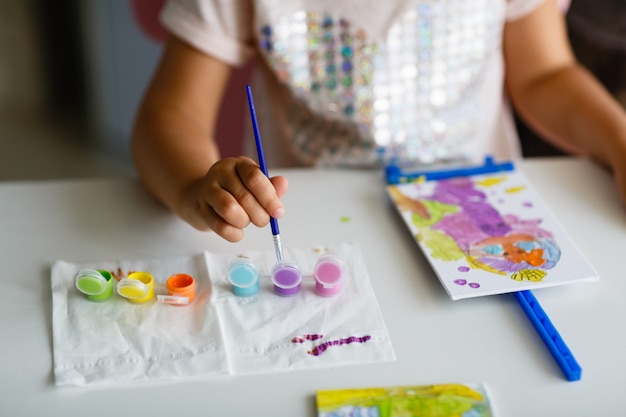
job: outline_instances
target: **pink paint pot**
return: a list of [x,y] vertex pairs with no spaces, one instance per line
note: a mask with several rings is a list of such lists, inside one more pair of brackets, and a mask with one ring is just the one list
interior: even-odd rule
[[314,278],[316,282],[315,290],[318,295],[327,297],[331,297],[337,295],[341,291],[342,287],[343,275],[344,269],[343,262],[334,254],[329,252],[321,255],[315,265],[314,270]]
[[274,285],[274,289],[275,293],[281,296],[292,296],[298,293],[301,288],[302,275],[299,267],[294,262],[287,260],[283,260],[276,263],[272,269],[271,274],[271,278]]

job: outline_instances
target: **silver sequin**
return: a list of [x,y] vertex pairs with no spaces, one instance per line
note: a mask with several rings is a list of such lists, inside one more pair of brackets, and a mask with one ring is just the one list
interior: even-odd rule
[[[491,0],[420,1],[398,18],[389,31],[385,43],[370,42],[365,29],[354,27],[349,20],[330,14],[299,12],[286,16],[261,29],[259,36],[261,48],[279,80],[287,85],[299,99],[300,106],[292,111],[292,121],[296,126],[293,137],[294,150],[306,160],[310,159],[322,164],[355,165],[389,161],[431,163],[472,157],[470,138],[476,135],[476,121],[482,109],[472,93],[483,81],[487,59],[500,45],[500,24]],[[310,114],[317,115],[318,122],[312,124]]]

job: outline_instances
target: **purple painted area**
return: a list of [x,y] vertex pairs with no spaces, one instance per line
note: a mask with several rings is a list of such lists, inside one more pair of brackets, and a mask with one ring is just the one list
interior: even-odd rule
[[478,228],[487,236],[501,236],[505,235],[510,231],[510,227],[506,224],[496,209],[495,209],[489,204],[483,201],[479,202],[468,202],[460,203],[463,210],[475,223]]
[[466,272],[470,271],[470,268],[466,266],[459,266],[458,269],[458,271],[462,272]]
[[292,339],[292,343],[304,343],[305,340],[314,341],[323,338],[323,334],[306,334],[301,337],[296,337]]
[[434,191],[432,198],[443,203],[456,205],[460,208],[459,212],[445,216],[432,228],[441,231],[452,237],[463,251],[467,252],[473,243],[494,236],[502,236],[511,230],[496,210],[486,202],[486,195],[480,191],[475,189],[471,180],[464,178],[439,181]]
[[541,219],[521,219],[517,216],[512,214],[507,215],[503,216],[505,221],[511,228],[512,233],[519,234],[524,234],[538,238],[547,238],[552,239],[553,235],[550,231],[540,228]]
[[433,229],[441,231],[453,238],[461,249],[462,250],[467,253],[474,242],[480,241],[487,237],[477,226],[475,222],[464,212],[457,212],[459,213],[449,214],[444,217],[437,223],[433,227]]
[[364,343],[371,340],[371,336],[367,335],[366,336],[360,337],[351,336],[347,338],[338,339],[325,342],[319,345],[314,347],[312,350],[307,352],[311,355],[318,356],[325,352],[330,346],[336,346],[353,343]]
[[480,191],[475,189],[472,181],[467,178],[456,178],[452,179],[439,181],[432,197],[435,200],[446,204],[459,205],[463,202],[471,199],[483,201],[485,200],[485,194]]
[[453,281],[453,282],[458,285],[463,286],[467,284],[470,287],[475,289],[480,287],[480,284],[478,283],[473,282],[468,284],[466,279],[457,279]]

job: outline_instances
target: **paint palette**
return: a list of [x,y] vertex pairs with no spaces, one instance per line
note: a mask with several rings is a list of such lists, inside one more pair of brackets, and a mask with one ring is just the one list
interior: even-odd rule
[[388,186],[387,191],[397,209],[452,300],[567,284],[575,282],[598,280],[598,275],[559,223],[522,172],[514,170],[510,172],[469,176],[427,181],[420,181]]

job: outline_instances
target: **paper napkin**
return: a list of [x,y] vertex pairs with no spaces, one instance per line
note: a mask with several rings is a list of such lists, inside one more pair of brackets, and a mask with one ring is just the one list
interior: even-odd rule
[[[351,242],[331,246],[287,249],[285,254],[301,267],[303,274],[302,290],[293,297],[282,297],[274,293],[269,271],[275,262],[274,251],[227,254],[202,253],[189,257],[135,261],[108,261],[78,264],[62,261],[56,262],[52,269],[54,375],[57,385],[77,385],[104,384],[145,380],[173,379],[281,371],[393,360],[394,352],[358,247]],[[151,273],[158,285],[163,285],[171,274],[184,273],[194,276],[197,284],[195,300],[188,306],[175,306],[152,301],[145,304],[133,304],[116,294],[108,300],[100,302],[89,301],[75,286],[76,273],[85,268],[109,270],[118,278],[122,278],[132,271],[146,271]],[[342,292],[333,298],[319,297],[314,291],[314,282],[311,276],[313,265],[322,252],[329,250],[337,253],[345,264]],[[262,272],[259,292],[251,297],[236,297],[227,278],[228,265],[236,256],[247,256]]]

